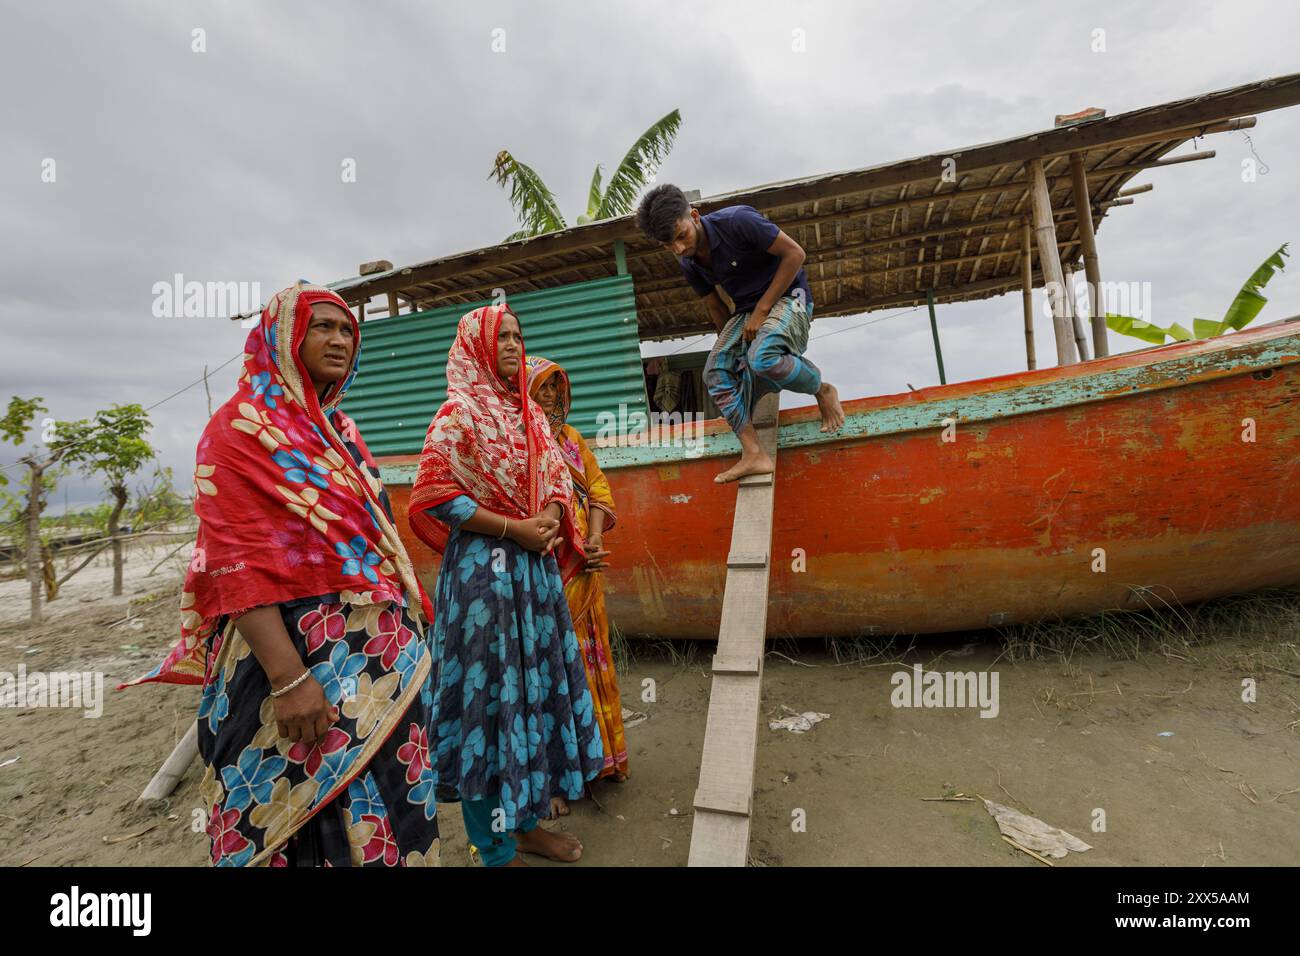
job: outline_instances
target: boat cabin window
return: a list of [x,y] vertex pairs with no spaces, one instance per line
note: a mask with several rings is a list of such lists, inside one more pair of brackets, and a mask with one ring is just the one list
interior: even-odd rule
[[709,352],[697,351],[642,359],[648,409],[652,412],[700,414],[707,419],[722,417],[703,382],[703,371]]

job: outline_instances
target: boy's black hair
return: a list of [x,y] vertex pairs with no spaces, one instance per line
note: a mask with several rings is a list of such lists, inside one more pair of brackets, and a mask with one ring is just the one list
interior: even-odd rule
[[672,241],[677,221],[690,213],[691,206],[681,189],[671,184],[663,184],[654,188],[643,197],[637,209],[636,218],[637,225],[647,237],[659,242],[664,243]]

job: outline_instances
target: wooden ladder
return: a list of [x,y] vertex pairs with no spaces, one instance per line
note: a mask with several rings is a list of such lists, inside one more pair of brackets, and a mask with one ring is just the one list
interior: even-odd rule
[[[713,679],[701,763],[699,786],[694,797],[694,819],[688,866],[743,866],[747,863],[766,629],[774,496],[774,474],[739,479],[717,651],[712,663]],[[776,464],[779,394],[769,394],[758,400],[752,419],[759,441]]]

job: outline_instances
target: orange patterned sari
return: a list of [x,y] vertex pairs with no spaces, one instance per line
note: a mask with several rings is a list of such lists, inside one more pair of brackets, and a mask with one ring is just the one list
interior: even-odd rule
[[[619,688],[609,637],[609,622],[605,607],[602,573],[580,571],[564,586],[605,748],[605,765],[599,778],[628,773],[628,761]],[[605,513],[604,531],[612,530],[617,520],[609,484],[590,449],[578,431],[564,422],[570,406],[570,389],[567,375],[561,367],[541,357],[531,355],[527,360],[529,393],[535,400],[539,386],[552,375],[557,376],[558,395],[557,408],[549,417],[553,435],[573,480],[574,490],[573,512],[578,534],[583,541],[587,540],[591,508]]]

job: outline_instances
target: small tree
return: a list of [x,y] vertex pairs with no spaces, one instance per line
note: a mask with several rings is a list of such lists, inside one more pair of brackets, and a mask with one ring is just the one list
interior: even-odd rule
[[139,404],[115,405],[98,413],[79,447],[70,453],[79,464],[83,475],[102,474],[106,479],[108,488],[113,500],[107,531],[113,542],[113,596],[120,596],[123,592],[123,558],[121,542],[118,538],[120,517],[128,502],[127,478],[156,456],[156,452],[143,436],[150,426],[147,414]]
[[[40,517],[46,505],[47,497],[59,468],[69,456],[77,451],[78,443],[90,428],[87,422],[59,422],[46,417],[41,424],[40,443],[19,459],[19,463],[28,469],[26,477],[26,502],[24,510],[25,536],[24,554],[31,601],[30,621],[38,625],[42,620],[41,602],[42,570],[40,532]],[[0,423],[0,437],[20,448],[37,415],[48,411],[40,397],[25,399],[13,396]]]
[[131,512],[131,525],[138,527],[153,527],[169,524],[185,517],[192,512],[192,502],[176,491],[172,468],[156,465],[147,480],[137,486]]

